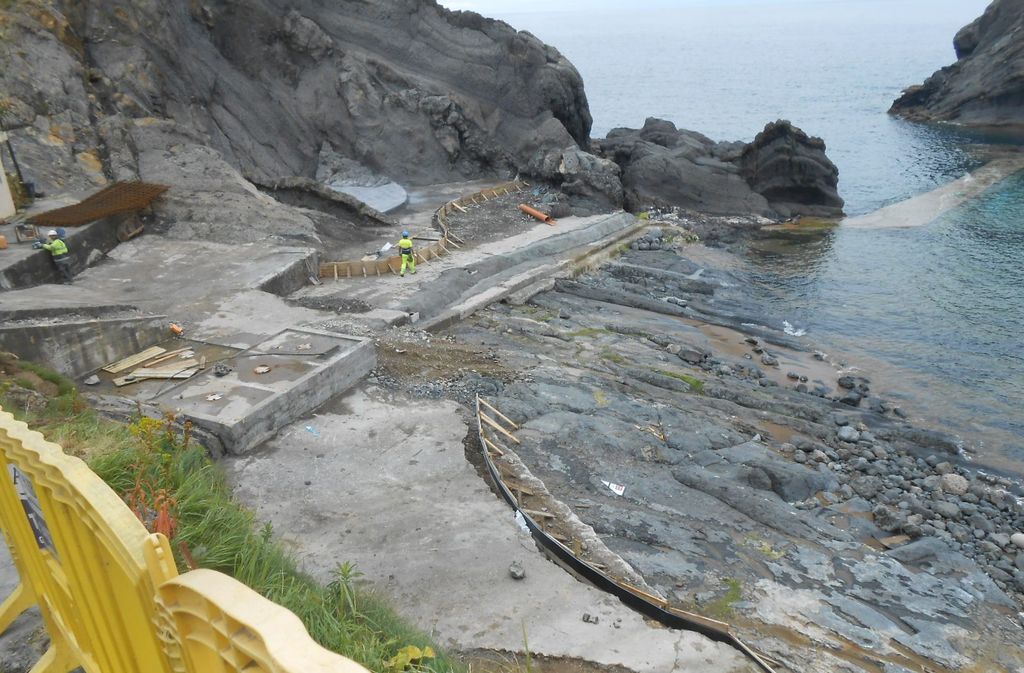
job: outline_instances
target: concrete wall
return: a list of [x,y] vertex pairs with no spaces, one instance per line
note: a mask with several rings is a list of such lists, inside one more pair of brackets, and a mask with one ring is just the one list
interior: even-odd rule
[[[5,170],[0,156],[0,222],[14,215],[16,211],[13,200],[7,180]],[[0,133],[0,143],[4,140],[6,133]]]
[[23,359],[41,363],[67,376],[77,377],[145,349],[168,338],[166,316],[148,316],[144,317],[108,318],[56,324],[40,323],[25,323],[0,327],[0,350],[11,352]]
[[286,268],[263,279],[258,284],[258,288],[262,291],[281,296],[286,296],[305,286],[310,284],[310,278],[318,276],[319,262],[319,253],[314,250],[310,249],[306,257],[293,263]]
[[[97,251],[104,254],[114,249],[119,243],[116,230],[125,217],[135,217],[130,214],[126,216],[116,216],[87,224],[79,227],[67,228],[67,242],[72,259],[72,272],[78,274],[89,266],[90,252]],[[0,290],[17,289],[48,283],[60,283],[61,279],[49,253],[44,250],[39,250],[22,259],[0,269]],[[45,233],[47,227],[41,227],[40,232]]]

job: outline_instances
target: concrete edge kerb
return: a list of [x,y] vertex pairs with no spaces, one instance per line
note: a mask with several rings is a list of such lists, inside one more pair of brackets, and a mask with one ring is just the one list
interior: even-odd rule
[[[476,311],[505,298],[521,289],[534,285],[539,293],[542,289],[541,280],[562,275],[571,276],[578,272],[580,265],[598,258],[623,242],[638,237],[651,225],[644,223],[637,224],[618,230],[612,228],[608,231],[601,230],[605,237],[596,241],[574,242],[573,246],[600,244],[595,248],[589,249],[551,266],[546,272],[522,278],[519,282],[512,283],[488,295],[477,294],[480,298],[477,302],[472,298],[464,305],[450,306],[437,315],[422,320],[417,324],[420,328],[429,331],[436,331],[448,327]],[[567,246],[557,246],[553,252],[550,247],[532,255],[543,244],[548,243],[551,239],[517,250],[516,256],[538,257],[571,248]],[[493,265],[493,260],[472,264],[468,269],[481,268],[485,265]],[[611,223],[626,213],[616,213],[603,222]],[[470,289],[476,288],[479,283],[462,290],[461,297]],[[506,271],[522,263],[518,262],[500,270]],[[566,237],[579,232],[566,232],[557,236]],[[494,287],[500,287],[501,283],[495,283]]]

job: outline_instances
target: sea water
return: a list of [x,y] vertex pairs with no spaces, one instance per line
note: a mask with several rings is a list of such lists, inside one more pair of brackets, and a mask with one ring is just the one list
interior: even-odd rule
[[[958,29],[982,13],[988,0],[786,0],[575,3],[570,0],[540,11],[513,11],[492,0],[462,3],[536,35],[568,56],[584,78],[597,138],[616,126],[640,127],[648,116],[660,117],[718,140],[751,140],[770,120],[788,119],[811,135],[822,137],[841,174],[839,188],[849,215],[864,214],[939,186],[980,165],[973,144],[1022,143],[1014,134],[971,131],[950,126],[915,124],[891,117],[885,112],[904,87],[919,83],[937,69],[956,60],[951,40]],[[878,388],[902,397],[911,412],[958,432],[979,457],[1019,471],[1024,461],[1024,177],[1014,177],[923,227],[904,229],[836,229],[809,236],[786,236],[752,245],[745,253],[765,310],[813,342],[835,350],[874,376]]]

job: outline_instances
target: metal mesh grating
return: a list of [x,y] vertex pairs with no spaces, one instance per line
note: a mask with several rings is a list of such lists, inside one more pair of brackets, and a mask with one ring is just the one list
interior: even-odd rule
[[43,226],[74,227],[117,214],[136,211],[146,208],[155,199],[168,190],[169,186],[139,182],[122,183],[107,187],[77,204],[37,214],[27,218],[29,222]]

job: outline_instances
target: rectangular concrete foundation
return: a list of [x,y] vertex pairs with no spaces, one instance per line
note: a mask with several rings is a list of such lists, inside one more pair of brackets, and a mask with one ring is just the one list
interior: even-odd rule
[[[188,419],[219,437],[227,452],[236,455],[247,452],[271,437],[277,430],[303,416],[356,383],[376,365],[375,349],[371,340],[308,329],[293,328],[285,330],[250,349],[228,357],[221,363],[232,369],[226,375],[216,376],[213,364],[191,379],[159,394],[151,400],[162,408]],[[256,374],[257,367],[270,367],[266,373]]]

